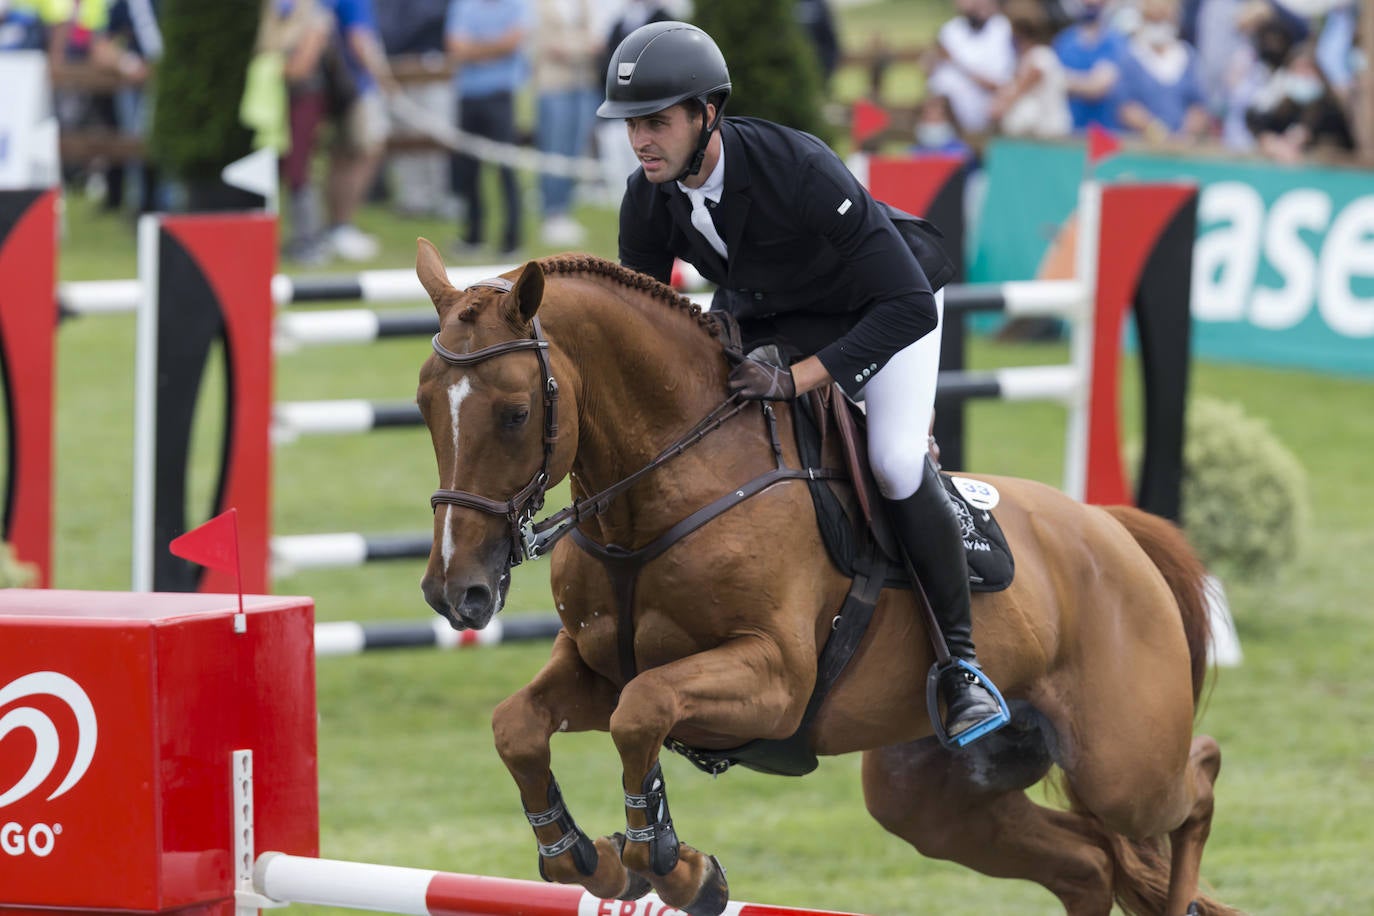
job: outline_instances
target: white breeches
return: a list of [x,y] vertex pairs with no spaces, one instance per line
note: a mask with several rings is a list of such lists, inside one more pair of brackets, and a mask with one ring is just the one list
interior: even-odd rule
[[869,461],[881,493],[888,499],[901,500],[914,494],[922,483],[938,379],[943,319],[944,297],[941,289],[935,293],[938,321],[936,328],[914,343],[899,352],[867,383],[862,392],[867,418]]

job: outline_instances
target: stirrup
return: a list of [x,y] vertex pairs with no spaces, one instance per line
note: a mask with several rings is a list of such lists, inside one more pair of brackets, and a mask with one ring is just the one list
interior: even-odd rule
[[[929,715],[935,735],[944,747],[951,749],[960,749],[1010,723],[1011,719],[1009,708],[1001,693],[984,672],[962,659],[952,658],[946,666],[932,665],[927,676],[926,698]],[[978,678],[981,683],[993,697],[999,706],[999,713],[968,729],[952,738],[948,735],[939,714],[938,699],[940,675],[954,667],[961,667]]]

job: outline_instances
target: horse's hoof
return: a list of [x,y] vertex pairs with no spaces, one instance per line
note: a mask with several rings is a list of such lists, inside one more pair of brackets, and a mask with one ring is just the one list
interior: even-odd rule
[[[628,901],[641,899],[652,890],[652,886],[648,879],[626,868],[627,881],[624,890],[617,894],[615,899]],[[619,861],[623,853],[626,840],[624,834],[618,832],[607,837],[615,849],[616,853],[616,860]]]
[[714,855],[704,856],[711,868],[704,878],[701,888],[696,898],[683,911],[691,916],[719,916],[725,909],[729,901],[729,891],[724,869]]

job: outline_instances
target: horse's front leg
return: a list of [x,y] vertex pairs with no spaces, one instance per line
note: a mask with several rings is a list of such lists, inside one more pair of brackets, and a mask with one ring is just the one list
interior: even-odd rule
[[795,729],[814,680],[814,664],[786,664],[784,651],[770,638],[755,636],[737,639],[719,647],[641,673],[625,687],[610,722],[610,730],[622,760],[627,824],[623,862],[631,871],[646,878],[665,902],[694,916],[715,916],[723,911],[730,898],[724,872],[716,859],[678,841],[671,817],[658,756],[664,740],[680,725],[739,738],[738,744],[757,737],[786,737]]
[[519,788],[522,803],[539,845],[539,871],[549,881],[581,885],[598,897],[634,899],[648,892],[647,882],[628,872],[620,862],[621,837],[604,837],[593,842],[576,824],[566,806],[551,770],[550,737],[558,731],[607,730],[617,697],[613,686],[588,668],[579,657],[575,644],[565,631],[558,632],[549,661],[528,685],[498,705],[492,717],[496,749]]

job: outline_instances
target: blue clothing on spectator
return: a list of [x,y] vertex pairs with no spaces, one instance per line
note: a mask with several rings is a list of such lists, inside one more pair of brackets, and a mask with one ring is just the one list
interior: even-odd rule
[[1352,51],[1357,41],[1357,17],[1353,2],[1351,5],[1331,10],[1327,15],[1317,39],[1315,53],[1319,67],[1333,87],[1344,90],[1352,86],[1355,80]]
[[376,8],[379,32],[387,52],[391,55],[443,52],[444,24],[449,0],[388,0]]
[[[1087,74],[1100,62],[1115,64],[1119,70],[1123,59],[1128,55],[1125,37],[1111,28],[1102,28],[1096,41],[1089,40],[1082,25],[1074,25],[1063,30],[1054,40],[1053,47],[1060,61],[1066,69],[1077,74]],[[1120,125],[1117,114],[1120,84],[1101,99],[1092,100],[1069,94],[1068,100],[1074,131],[1081,131],[1093,124],[1111,130],[1119,129]]]
[[376,89],[375,79],[353,50],[349,37],[355,30],[362,30],[377,36],[376,20],[371,0],[324,0],[323,4],[333,12],[337,23],[337,33],[344,59],[355,82],[359,95]]
[[[487,42],[496,40],[515,29],[529,31],[534,25],[531,4],[526,0],[450,0],[445,29],[446,36],[474,42]],[[530,67],[525,52],[521,49],[512,54],[487,60],[461,63],[455,76],[457,90],[462,98],[477,98],[503,93],[513,93],[519,90],[529,78]]]
[[155,0],[113,0],[108,9],[109,20],[107,30],[110,35],[126,37],[129,48],[145,60],[156,61],[162,57],[163,45],[157,18],[159,3]]
[[1311,32],[1311,26],[1307,16],[1290,8],[1285,0],[1268,0],[1271,9],[1285,29],[1292,35],[1295,43],[1306,40]]
[[11,0],[4,12],[0,12],[0,50],[10,51],[27,50],[47,50],[48,29],[71,17],[72,10],[59,4],[45,3],[40,0]]
[[1171,83],[1162,82],[1142,65],[1134,54],[1127,54],[1121,65],[1120,100],[1124,102],[1133,101],[1143,106],[1173,134],[1181,130],[1188,110],[1194,106],[1205,106],[1206,101],[1202,89],[1196,52],[1187,46],[1188,61],[1180,76]]
[[10,9],[7,13],[0,13],[0,51],[46,50],[46,30],[44,24],[34,11]]
[[919,143],[911,145],[908,150],[913,156],[955,156],[970,159],[974,158],[974,152],[968,143],[957,136],[938,145],[923,145]]

